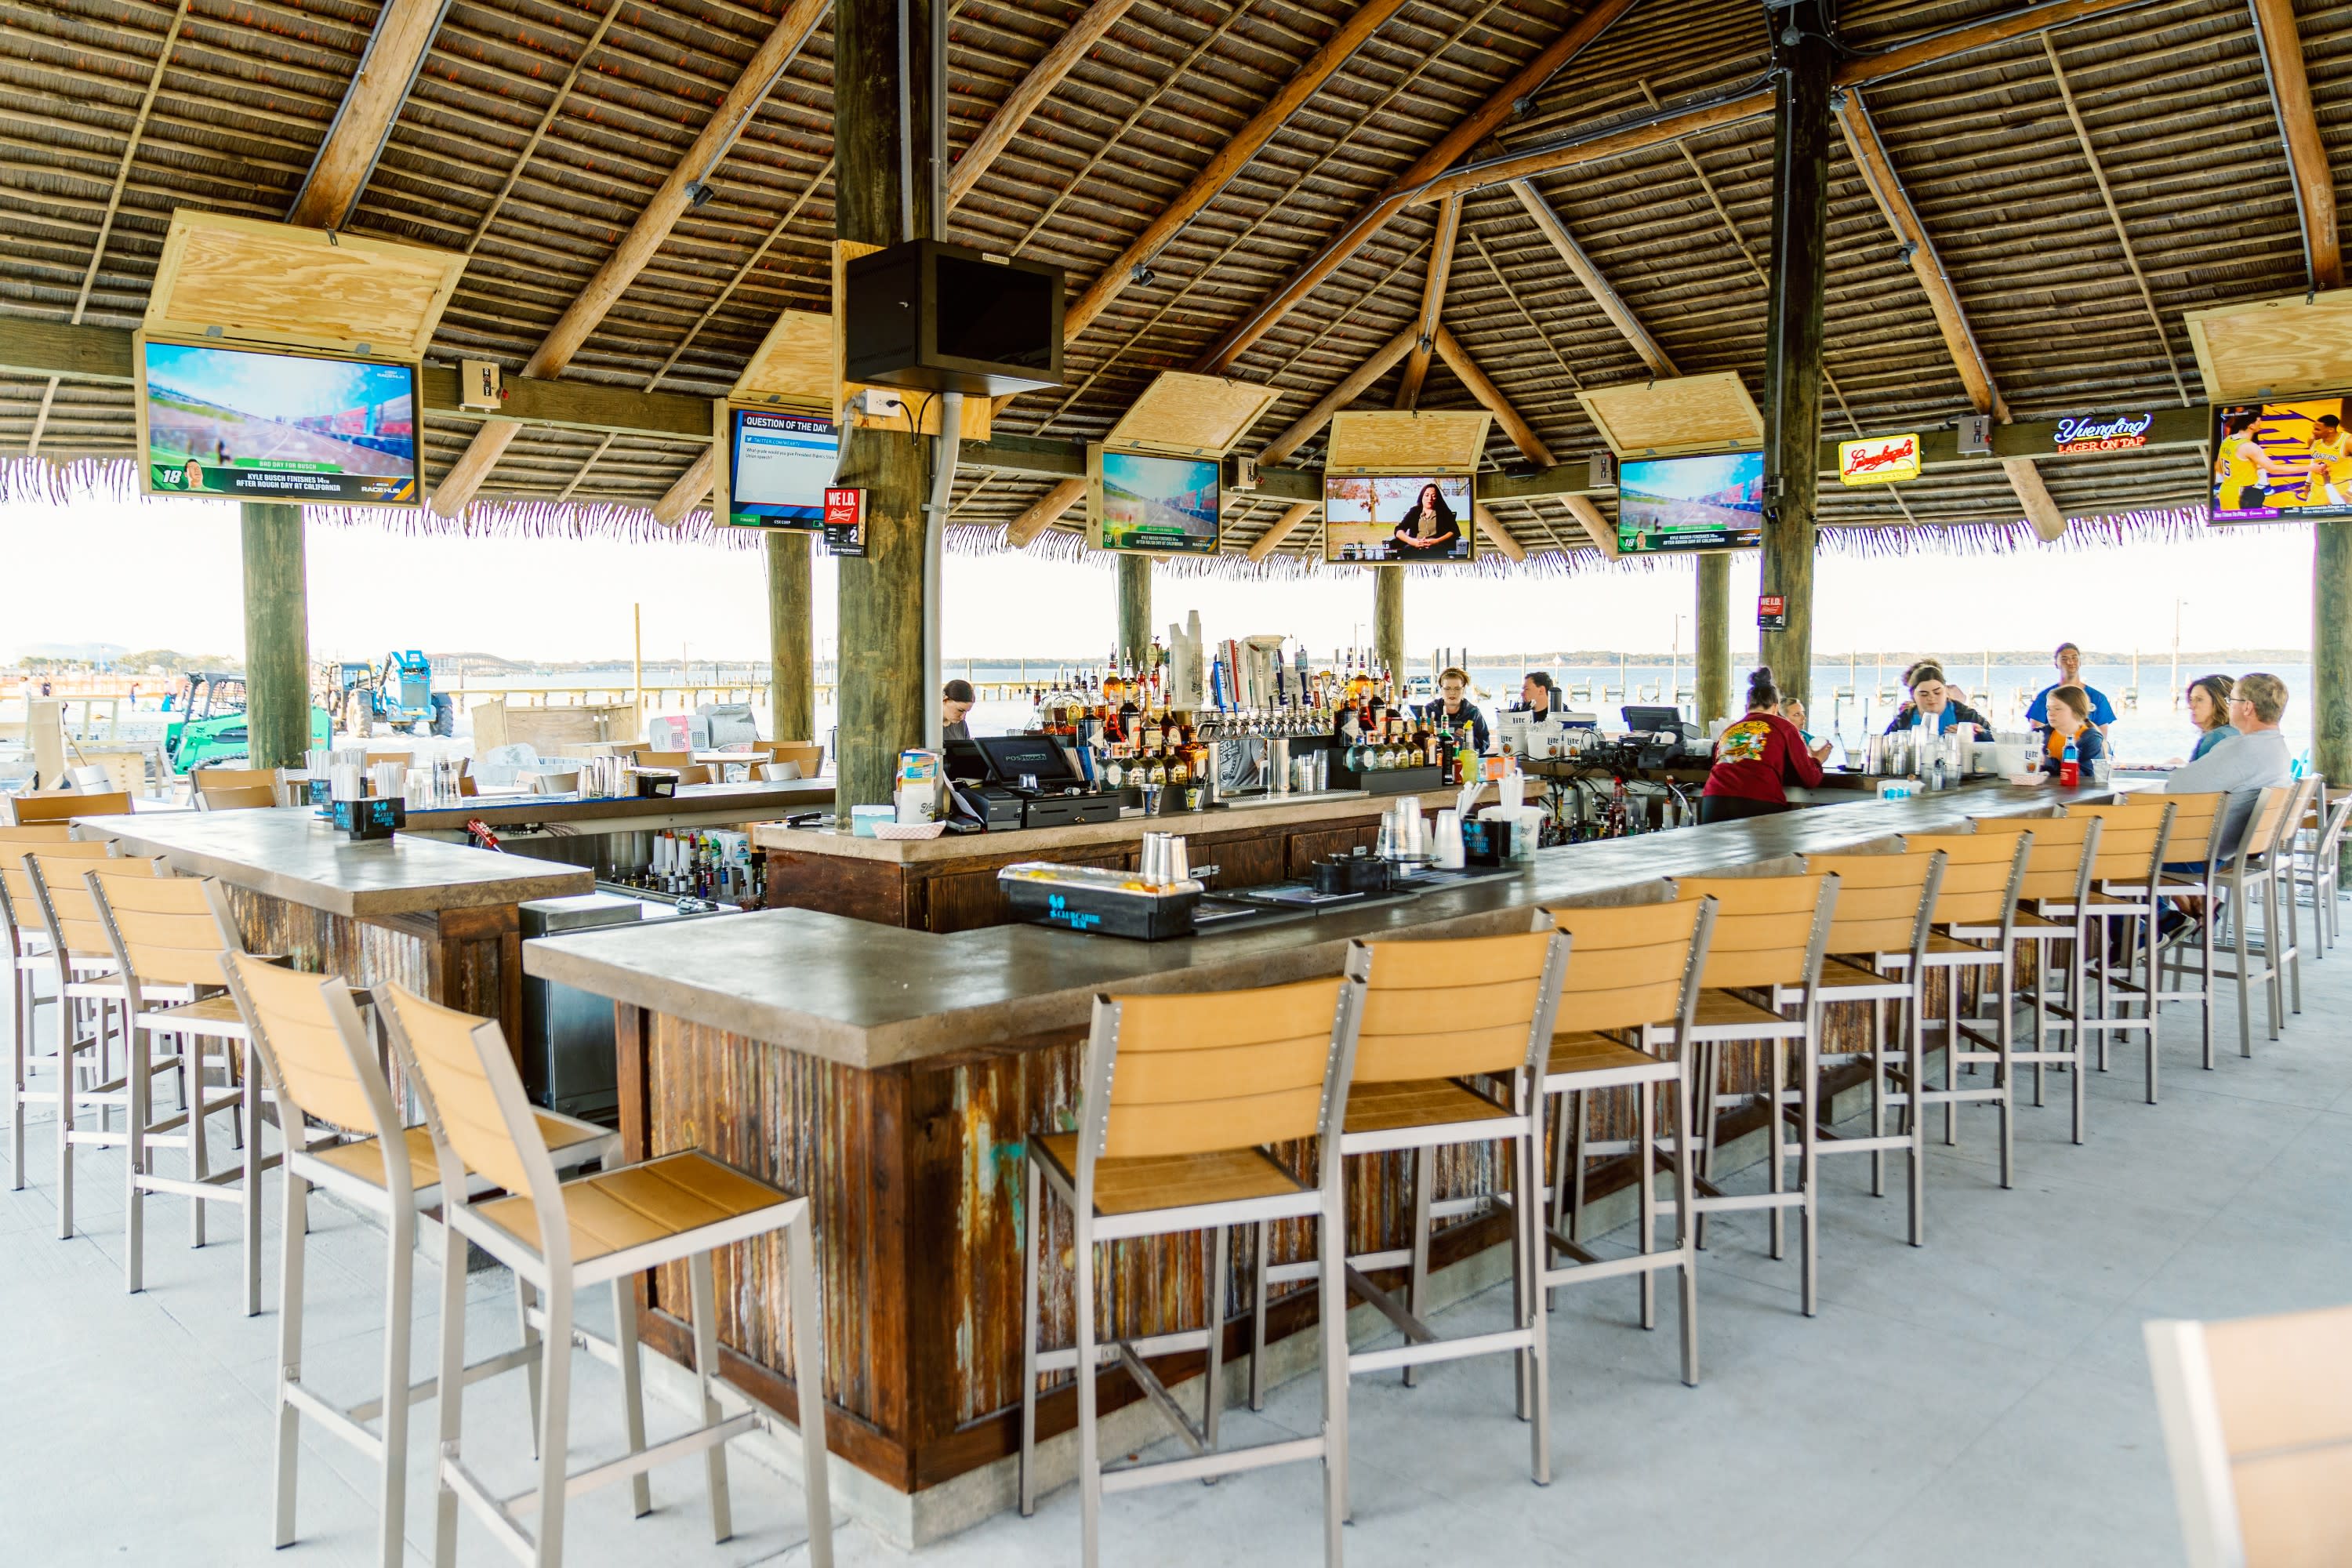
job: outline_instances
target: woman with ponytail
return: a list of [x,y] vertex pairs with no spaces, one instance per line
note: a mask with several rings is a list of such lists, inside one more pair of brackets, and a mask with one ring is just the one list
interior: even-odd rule
[[1716,743],[1713,763],[1701,800],[1701,824],[1770,815],[1789,809],[1785,788],[1789,783],[1817,786],[1823,773],[1818,757],[1809,751],[1802,733],[1779,712],[1780,697],[1769,668],[1759,668],[1749,676],[1746,716],[1726,729]]

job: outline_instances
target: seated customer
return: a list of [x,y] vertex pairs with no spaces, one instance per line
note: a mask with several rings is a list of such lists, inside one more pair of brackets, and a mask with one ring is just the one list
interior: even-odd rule
[[1905,682],[1911,691],[1912,701],[1902,708],[1887,727],[1888,734],[1921,727],[1935,734],[1942,734],[1957,724],[1965,723],[1977,726],[1977,739],[1990,740],[1993,728],[1981,713],[1957,700],[1947,684],[1942,668],[1932,661],[1921,660],[1905,672]]
[[2046,695],[2045,710],[2048,727],[2042,771],[2055,777],[2061,773],[2065,747],[2071,742],[2075,751],[2081,779],[2087,784],[2092,776],[2092,763],[2107,756],[2105,736],[2091,721],[2093,703],[2088,692],[2080,686],[2069,684],[2053,687]]
[[[2238,733],[2221,741],[2200,757],[2172,771],[2164,785],[2167,793],[2189,794],[2228,792],[2230,799],[2214,847],[2215,862],[2226,861],[2236,855],[2263,789],[2288,784],[2293,775],[2288,747],[2279,727],[2287,700],[2285,684],[2274,674],[2251,673],[2236,681],[2229,700],[2229,718]],[[2167,869],[2201,875],[2203,865],[2168,862]]]
[[1439,697],[1424,706],[1420,716],[1433,729],[1451,731],[1458,734],[1467,730],[1477,752],[1483,754],[1488,750],[1488,727],[1479,708],[1465,698],[1469,677],[1465,669],[1455,667],[1447,668],[1439,676]]
[[1823,773],[1817,757],[1809,751],[1801,732],[1777,711],[1780,698],[1770,669],[1759,667],[1749,677],[1746,716],[1728,726],[1717,741],[1712,766],[1699,804],[1702,825],[1773,814],[1787,810],[1786,784],[1818,785]]
[[2188,688],[2187,700],[2189,714],[2200,733],[2189,760],[2200,759],[2222,742],[2240,733],[2230,721],[2229,710],[2234,684],[2231,677],[2219,673],[2200,678]]

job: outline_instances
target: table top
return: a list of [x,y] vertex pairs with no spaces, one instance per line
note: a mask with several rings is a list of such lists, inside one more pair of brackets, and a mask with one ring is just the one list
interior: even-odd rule
[[352,841],[320,818],[310,807],[198,812],[77,818],[79,837],[118,838],[127,853],[163,856],[178,872],[215,877],[225,883],[334,914],[358,919],[494,906],[594,890],[589,869],[402,834],[386,840]]
[[1277,984],[1338,972],[1349,939],[1475,936],[1525,929],[1538,905],[1637,903],[1666,896],[1664,879],[1738,868],[1795,868],[1789,857],[1883,841],[1903,833],[1960,830],[1969,816],[2026,814],[2070,801],[2113,799],[2116,788],[2020,788],[1997,783],[1902,801],[1872,800],[1538,851],[1529,868],[1387,904],[1181,940],[1150,943],[1016,924],[939,935],[797,910],[566,934],[524,943],[525,972],[635,1005],[866,1069],[1014,1041],[1085,1025],[1093,995],[1105,991],[1209,990]]
[[[1166,831],[1192,837],[1285,826],[1376,817],[1394,803],[1396,796],[1376,796],[1357,789],[1249,800],[1205,811],[1155,817],[1138,814],[1107,823],[958,835],[948,832],[929,840],[895,840],[859,837],[832,828],[789,828],[780,823],[763,824],[754,831],[753,843],[761,848],[907,865],[1037,854],[1050,850],[1139,842],[1147,832]],[[1437,803],[1433,794],[1423,796],[1424,807]],[[1449,804],[1454,792],[1442,792]]]
[[593,797],[577,795],[484,795],[468,798],[458,807],[411,809],[406,815],[412,830],[463,831],[468,821],[478,819],[496,828],[530,823],[611,823],[614,831],[625,831],[631,819],[658,817],[689,820],[699,825],[746,823],[813,810],[831,811],[835,796],[835,783],[828,779],[682,785],[672,797]]

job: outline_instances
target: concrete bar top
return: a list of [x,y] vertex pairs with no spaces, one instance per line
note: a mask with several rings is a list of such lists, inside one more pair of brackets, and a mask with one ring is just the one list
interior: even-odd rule
[[1038,853],[1056,849],[1139,842],[1148,831],[1202,835],[1376,816],[1396,798],[1351,790],[1276,797],[1166,816],[1128,816],[1116,821],[1079,826],[956,835],[949,832],[927,840],[885,840],[827,828],[789,828],[780,823],[763,824],[753,832],[756,847],[906,865]]
[[409,810],[407,816],[411,831],[464,831],[468,821],[478,819],[495,828],[531,824],[597,824],[602,831],[627,831],[639,827],[742,824],[814,810],[831,811],[835,798],[835,781],[824,779],[684,785],[671,798],[585,797],[576,795],[479,795],[454,807]]
[[1083,1026],[1097,992],[1219,989],[1282,983],[1337,972],[1348,939],[1482,935],[1523,929],[1537,905],[1646,901],[1664,894],[1662,879],[1863,845],[1903,833],[1963,830],[1968,816],[2032,813],[2070,801],[2114,799],[2114,786],[2063,791],[1991,784],[1903,801],[1866,801],[1539,851],[1528,869],[1399,901],[1183,940],[1150,943],[1019,924],[938,935],[799,910],[587,931],[525,942],[525,972],[654,1011],[866,1069]]
[[118,838],[127,853],[163,857],[179,872],[215,877],[227,884],[350,919],[365,919],[495,906],[594,890],[593,873],[586,868],[468,847],[403,834],[389,840],[352,842],[305,807],[100,816],[78,819],[79,837]]

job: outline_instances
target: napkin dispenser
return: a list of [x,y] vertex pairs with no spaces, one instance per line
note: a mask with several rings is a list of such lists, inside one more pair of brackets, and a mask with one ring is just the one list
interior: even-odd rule
[[405,825],[405,803],[399,797],[373,796],[353,800],[337,800],[330,803],[331,818],[335,827],[354,841],[388,840]]

